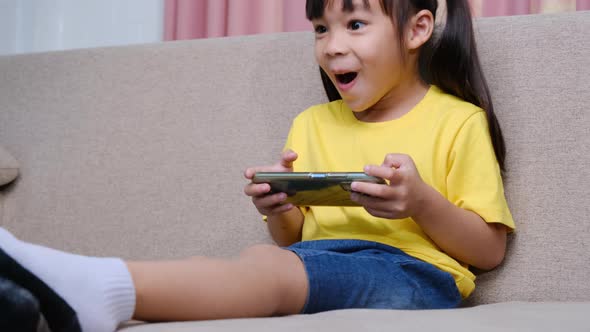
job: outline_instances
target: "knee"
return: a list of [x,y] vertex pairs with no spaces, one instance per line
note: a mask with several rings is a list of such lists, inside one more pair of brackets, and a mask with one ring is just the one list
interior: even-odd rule
[[266,289],[274,300],[273,314],[290,314],[299,313],[304,304],[307,297],[307,278],[303,264],[299,258],[292,252],[273,245],[255,245],[244,250],[240,255],[240,262],[255,270],[260,279],[263,279]]
[[239,256],[241,261],[248,261],[262,263],[267,262],[270,264],[272,264],[282,252],[282,249],[274,245],[266,244],[259,244],[247,248],[242,251]]
[[261,289],[259,296],[266,299],[266,302],[269,306],[269,314],[275,315],[279,307],[282,295],[282,276],[280,270],[280,265],[279,250],[282,250],[275,245],[256,245],[245,249],[239,254],[238,263],[241,267],[243,273],[243,277],[249,276],[256,280],[256,282],[264,285]]

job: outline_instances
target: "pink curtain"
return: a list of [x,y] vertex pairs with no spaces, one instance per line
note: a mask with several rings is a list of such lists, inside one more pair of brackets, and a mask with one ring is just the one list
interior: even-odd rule
[[[190,39],[288,31],[298,31],[311,30],[311,26],[305,17],[305,0],[165,0],[165,40]],[[476,16],[489,16],[531,14],[571,10],[590,10],[590,0],[470,0]]]
[[565,11],[582,10],[590,10],[590,0],[469,0],[472,4],[476,16],[493,16],[516,15],[534,14]]
[[173,40],[228,36],[262,33],[269,33],[287,31],[298,31],[311,30],[311,26],[305,16],[305,0],[165,0],[165,40]]
[[533,13],[532,9],[539,7],[541,0],[532,0],[528,1],[518,0],[497,0],[495,1],[484,1],[482,9],[482,16],[490,16],[513,15],[521,15]]

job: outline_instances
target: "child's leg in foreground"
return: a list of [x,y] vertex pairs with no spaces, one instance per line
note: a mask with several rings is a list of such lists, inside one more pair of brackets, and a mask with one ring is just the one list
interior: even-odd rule
[[129,262],[128,266],[133,278],[136,290],[136,305],[134,318],[141,320],[191,320],[267,316],[299,313],[305,304],[308,286],[304,266],[298,257],[292,252],[269,245],[258,245],[245,250],[238,258],[230,260],[195,257],[183,260],[163,262]]
[[170,320],[190,320],[220,318],[263,316],[296,313],[303,307],[307,294],[307,279],[303,265],[295,254],[274,246],[258,246],[245,250],[238,258],[231,260],[213,259],[198,257],[183,260],[163,262],[125,262],[116,258],[101,258],[76,255],[21,241],[0,227],[0,248],[27,270],[34,274],[57,293],[75,310],[84,332],[113,332],[118,324],[131,318],[153,321]]

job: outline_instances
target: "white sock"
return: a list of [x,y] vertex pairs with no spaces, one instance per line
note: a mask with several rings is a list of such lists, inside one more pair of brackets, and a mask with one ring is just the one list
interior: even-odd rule
[[66,301],[76,312],[83,332],[114,332],[120,323],[131,319],[135,308],[135,291],[132,279],[126,265],[121,259],[80,256],[24,242],[16,239],[11,233],[0,227],[0,247],[9,255],[25,268],[42,280]]

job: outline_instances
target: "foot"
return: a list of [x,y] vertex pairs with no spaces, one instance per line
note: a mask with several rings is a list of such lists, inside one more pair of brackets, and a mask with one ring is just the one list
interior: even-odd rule
[[[68,313],[67,307],[73,308],[83,332],[113,332],[121,322],[129,320],[133,314],[135,302],[135,292],[130,274],[124,262],[120,259],[91,257],[76,255],[36,245],[18,240],[11,233],[0,227],[0,247],[5,254],[0,253],[0,262],[4,262],[6,266],[0,266],[0,274],[9,266],[20,273],[12,280],[31,291],[40,301],[41,309],[52,331],[75,331],[55,329],[51,326],[56,321],[67,325],[70,322],[61,315]],[[49,305],[44,305],[43,301],[51,301]],[[60,306],[59,299],[63,302]]]

